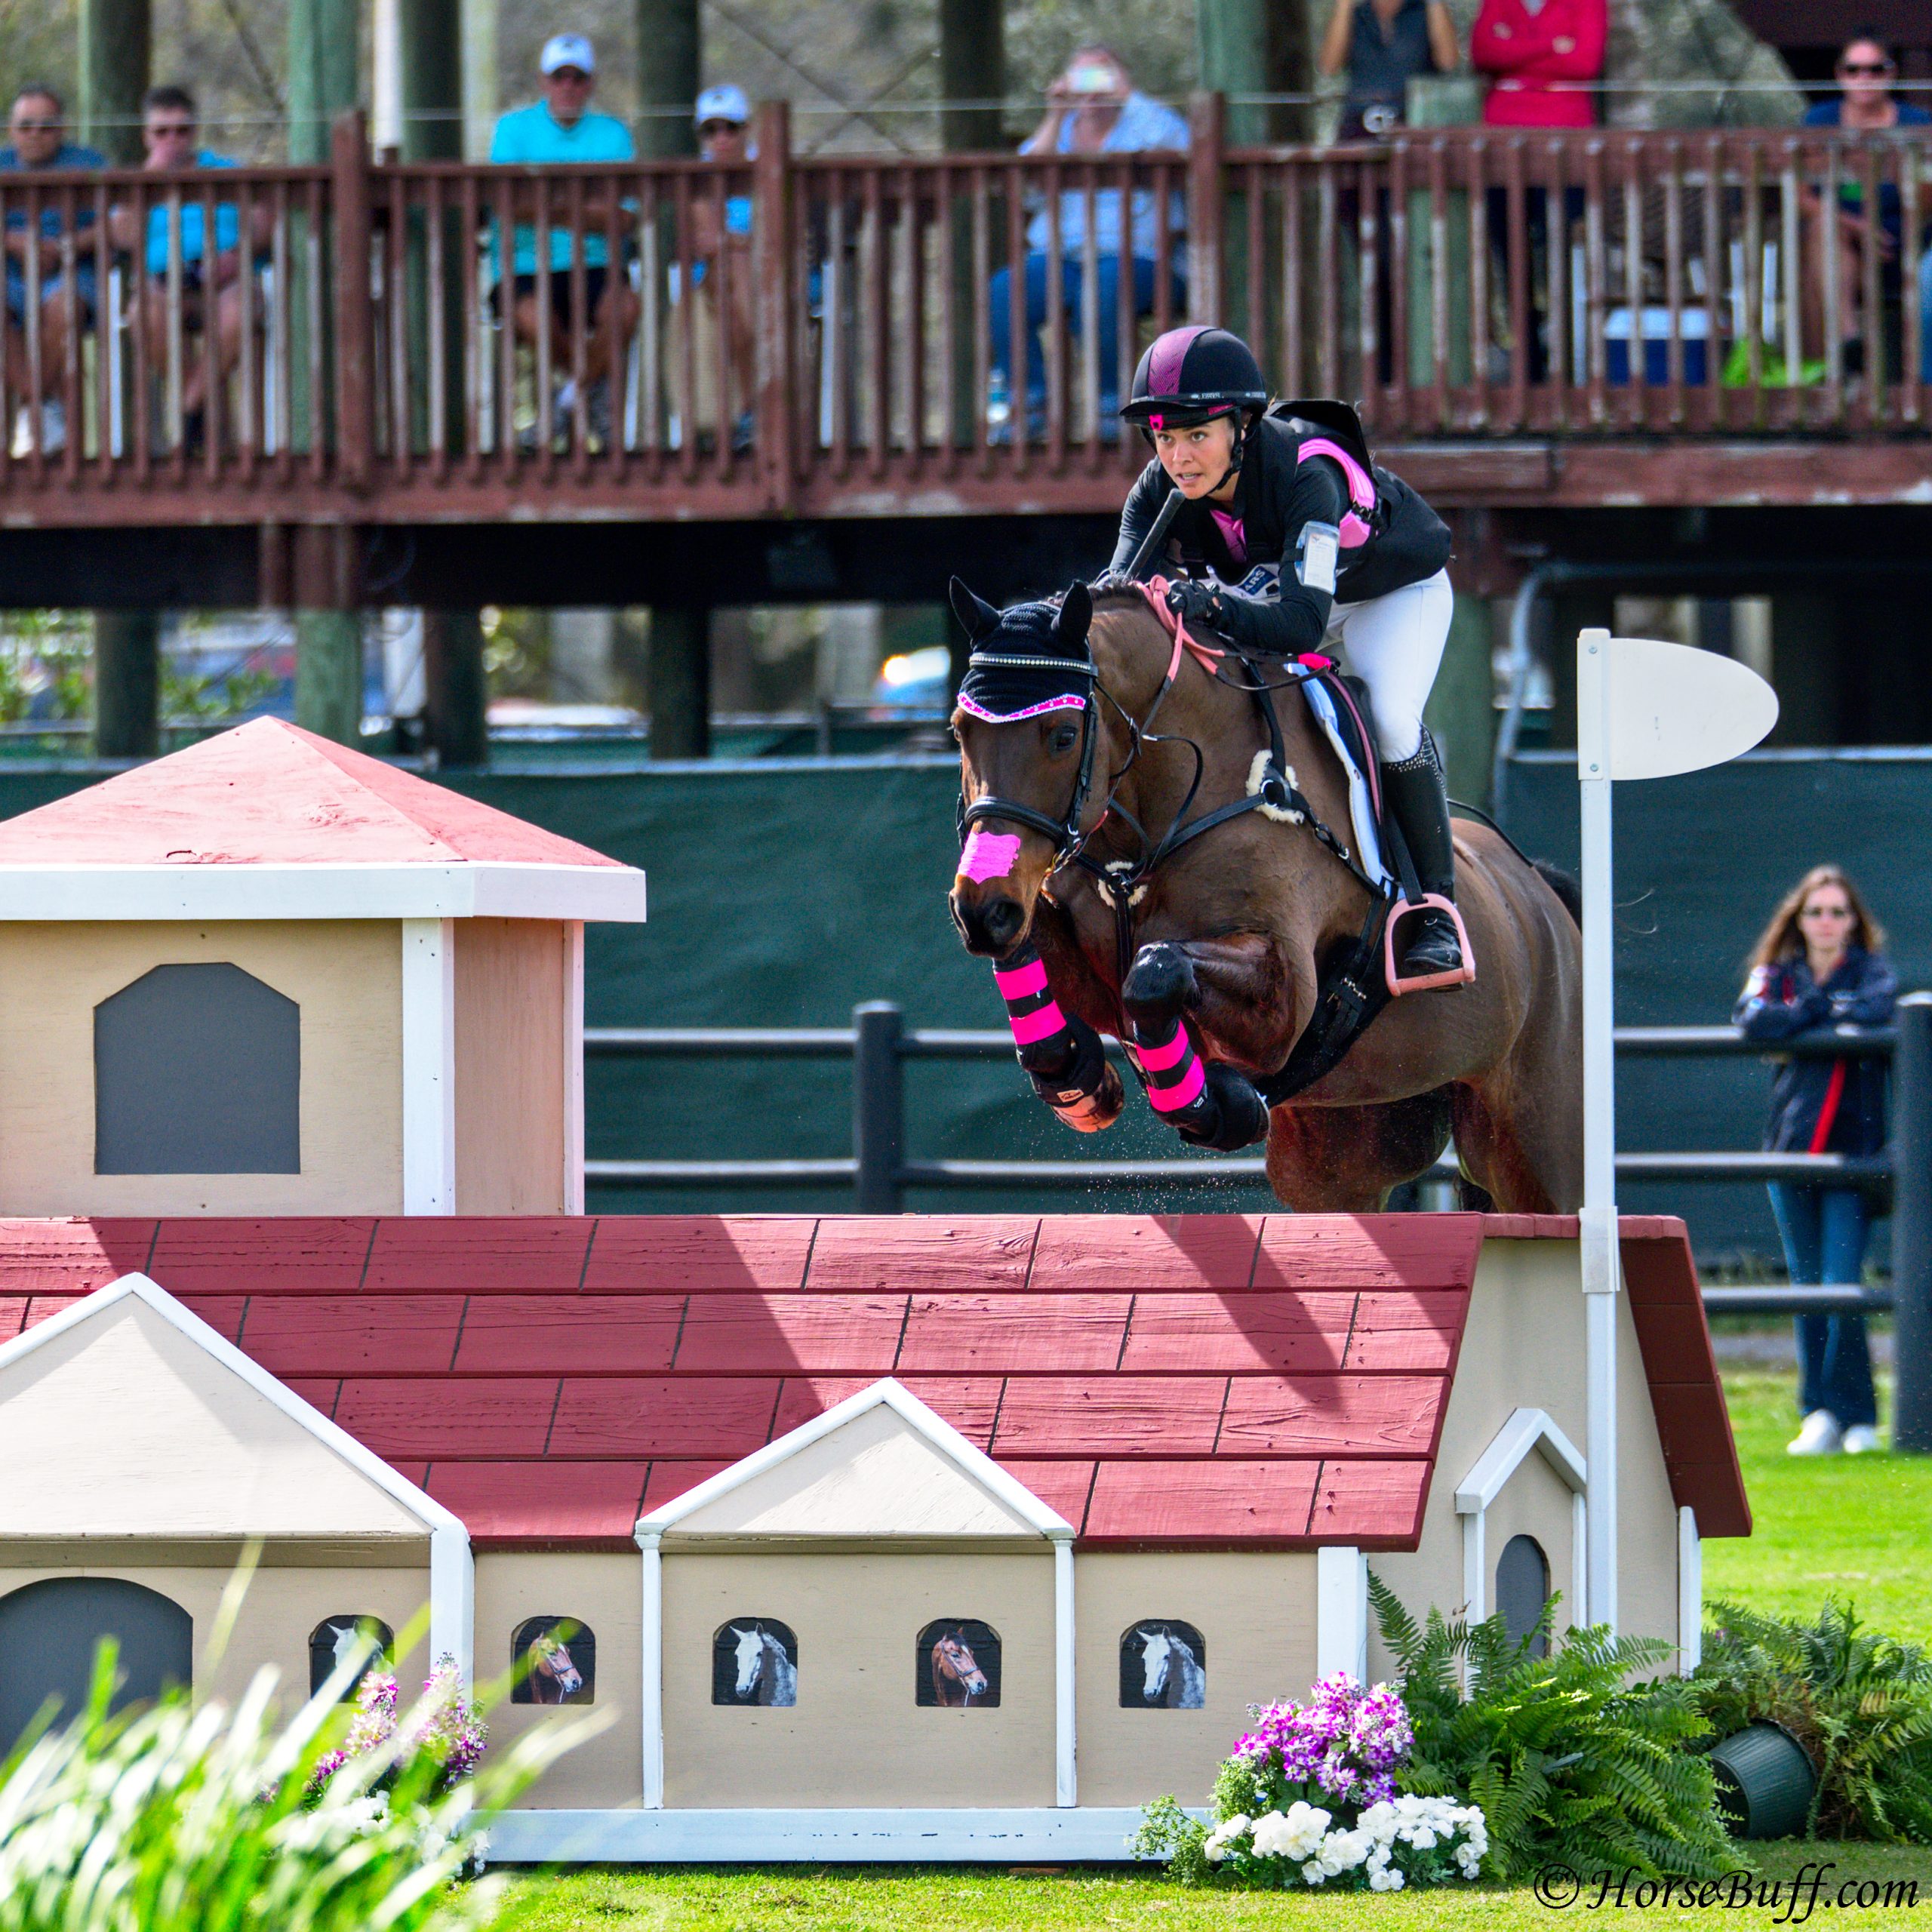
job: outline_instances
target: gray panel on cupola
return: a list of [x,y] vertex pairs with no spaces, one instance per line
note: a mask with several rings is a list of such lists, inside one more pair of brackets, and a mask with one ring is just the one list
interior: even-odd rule
[[157,966],[94,1008],[95,1172],[103,1174],[299,1174],[300,1008],[296,1002],[231,963]]

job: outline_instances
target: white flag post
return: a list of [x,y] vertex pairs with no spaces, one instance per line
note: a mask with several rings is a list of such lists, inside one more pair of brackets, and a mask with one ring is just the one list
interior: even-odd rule
[[1756,745],[1776,723],[1778,703],[1771,688],[1748,667],[1727,657],[1666,641],[1614,638],[1606,629],[1581,632],[1577,642],[1578,769],[1580,789],[1585,1190],[1580,1222],[1581,1275],[1586,1312],[1586,1622],[1617,1627],[1617,1353],[1620,1279],[1615,1188],[1614,1017],[1614,916],[1611,783],[1678,774],[1726,762]]

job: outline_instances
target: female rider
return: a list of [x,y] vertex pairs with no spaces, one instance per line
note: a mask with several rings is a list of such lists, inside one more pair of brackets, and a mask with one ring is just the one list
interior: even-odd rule
[[[1287,402],[1273,408],[1254,356],[1241,339],[1223,330],[1190,325],[1161,335],[1141,358],[1121,417],[1140,426],[1155,451],[1124,506],[1118,546],[1105,583],[1119,583],[1171,497],[1181,494],[1159,558],[1170,578],[1167,603],[1186,621],[1217,629],[1244,655],[1291,657],[1326,649],[1368,688],[1383,788],[1424,892],[1454,901],[1454,855],[1442,765],[1421,717],[1446,641],[1454,600],[1445,567],[1452,547],[1449,530],[1413,489],[1373,463],[1354,411],[1337,403]],[[1408,979],[1459,973],[1464,965],[1455,921],[1432,907],[1409,920],[1402,970]]]

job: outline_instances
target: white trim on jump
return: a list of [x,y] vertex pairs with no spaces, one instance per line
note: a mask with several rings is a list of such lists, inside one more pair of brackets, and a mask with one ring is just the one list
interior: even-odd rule
[[1367,1611],[1366,1556],[1356,1546],[1323,1546],[1317,1550],[1316,1667],[1318,1678],[1324,1678],[1344,1670],[1359,1682],[1367,1681]]
[[1700,1665],[1703,1602],[1701,1540],[1693,1506],[1686,1504],[1678,1509],[1678,1674],[1690,1676]]
[[1455,1489],[1455,1512],[1463,1518],[1464,1614],[1472,1623],[1488,1614],[1485,1512],[1531,1452],[1537,1451],[1572,1493],[1573,1578],[1570,1597],[1571,1621],[1579,1625],[1586,1620],[1588,1474],[1586,1462],[1553,1419],[1542,1409],[1521,1407],[1515,1410]]
[[124,1300],[136,1299],[423,1523],[428,1531],[430,1545],[430,1649],[432,1659],[447,1654],[454,1657],[466,1685],[473,1678],[473,1562],[466,1526],[458,1518],[281,1382],[149,1277],[137,1272],[120,1277],[0,1346],[0,1373]]
[[453,920],[409,918],[401,921],[401,999],[403,1213],[408,1215],[451,1215],[456,1212],[455,1115],[455,943]]
[[0,920],[53,921],[468,918],[481,916],[638,923],[646,918],[646,878],[641,870],[626,866],[475,861],[447,863],[88,866],[72,863],[0,866]]
[[564,1168],[561,1195],[565,1214],[579,1216],[585,1211],[585,1147],[583,1065],[584,992],[584,921],[579,918],[565,923],[564,1046]]
[[1128,1841],[1142,1820],[1139,1807],[931,1809],[511,1810],[486,1819],[492,1863],[989,1863],[1129,1860]]
[[636,1533],[666,1534],[691,1514],[763,1475],[874,1407],[887,1406],[915,1432],[1044,1537],[1073,1535],[1072,1525],[895,1379],[884,1377],[639,1519]]

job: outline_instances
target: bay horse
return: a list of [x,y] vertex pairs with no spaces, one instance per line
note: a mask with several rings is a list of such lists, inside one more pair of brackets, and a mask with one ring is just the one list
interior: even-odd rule
[[535,1636],[527,1647],[530,1702],[541,1705],[561,1706],[583,1685],[583,1675],[571,1657],[565,1639],[554,1629]]
[[[1271,745],[1261,709],[1232,655],[1213,673],[1183,650],[1140,590],[1069,589],[1048,628],[1035,606],[998,613],[955,582],[955,604],[979,648],[1004,623],[1026,651],[1059,651],[1082,665],[1091,694],[1081,706],[993,721],[955,709],[964,821],[992,833],[990,862],[964,857],[949,894],[952,913],[968,951],[998,962],[1038,955],[1040,989],[1078,1029],[1145,1041],[1149,1011],[1172,1014],[1177,1054],[1191,1047],[1215,1080],[1262,1081],[1284,1067],[1315,1009],[1324,968],[1358,943],[1373,909],[1371,891],[1316,828],[1349,831],[1347,779],[1303,697],[1283,687],[1274,697],[1287,775],[1309,809],[1302,823],[1247,810],[1175,846],[1150,873],[1141,863],[1174,829],[1247,798]],[[1493,829],[1462,819],[1456,825],[1457,897],[1478,969],[1474,983],[1392,999],[1334,1067],[1266,1114],[1266,1173],[1276,1196],[1298,1211],[1374,1212],[1395,1186],[1425,1174],[1453,1137],[1469,1202],[1511,1212],[1573,1212],[1581,1198],[1581,946],[1577,916],[1555,884]],[[1110,1126],[1124,1104],[1120,1078],[1091,1044],[1087,1091],[1054,1110],[1084,1131]],[[1120,918],[1103,878],[1123,872],[1138,878]],[[1288,684],[1285,667],[1270,659],[1257,666],[1271,685]]]
[[967,1707],[987,1694],[989,1681],[963,1637],[955,1631],[942,1633],[931,1647],[929,1660],[934,1701],[939,1706],[950,1708]]

